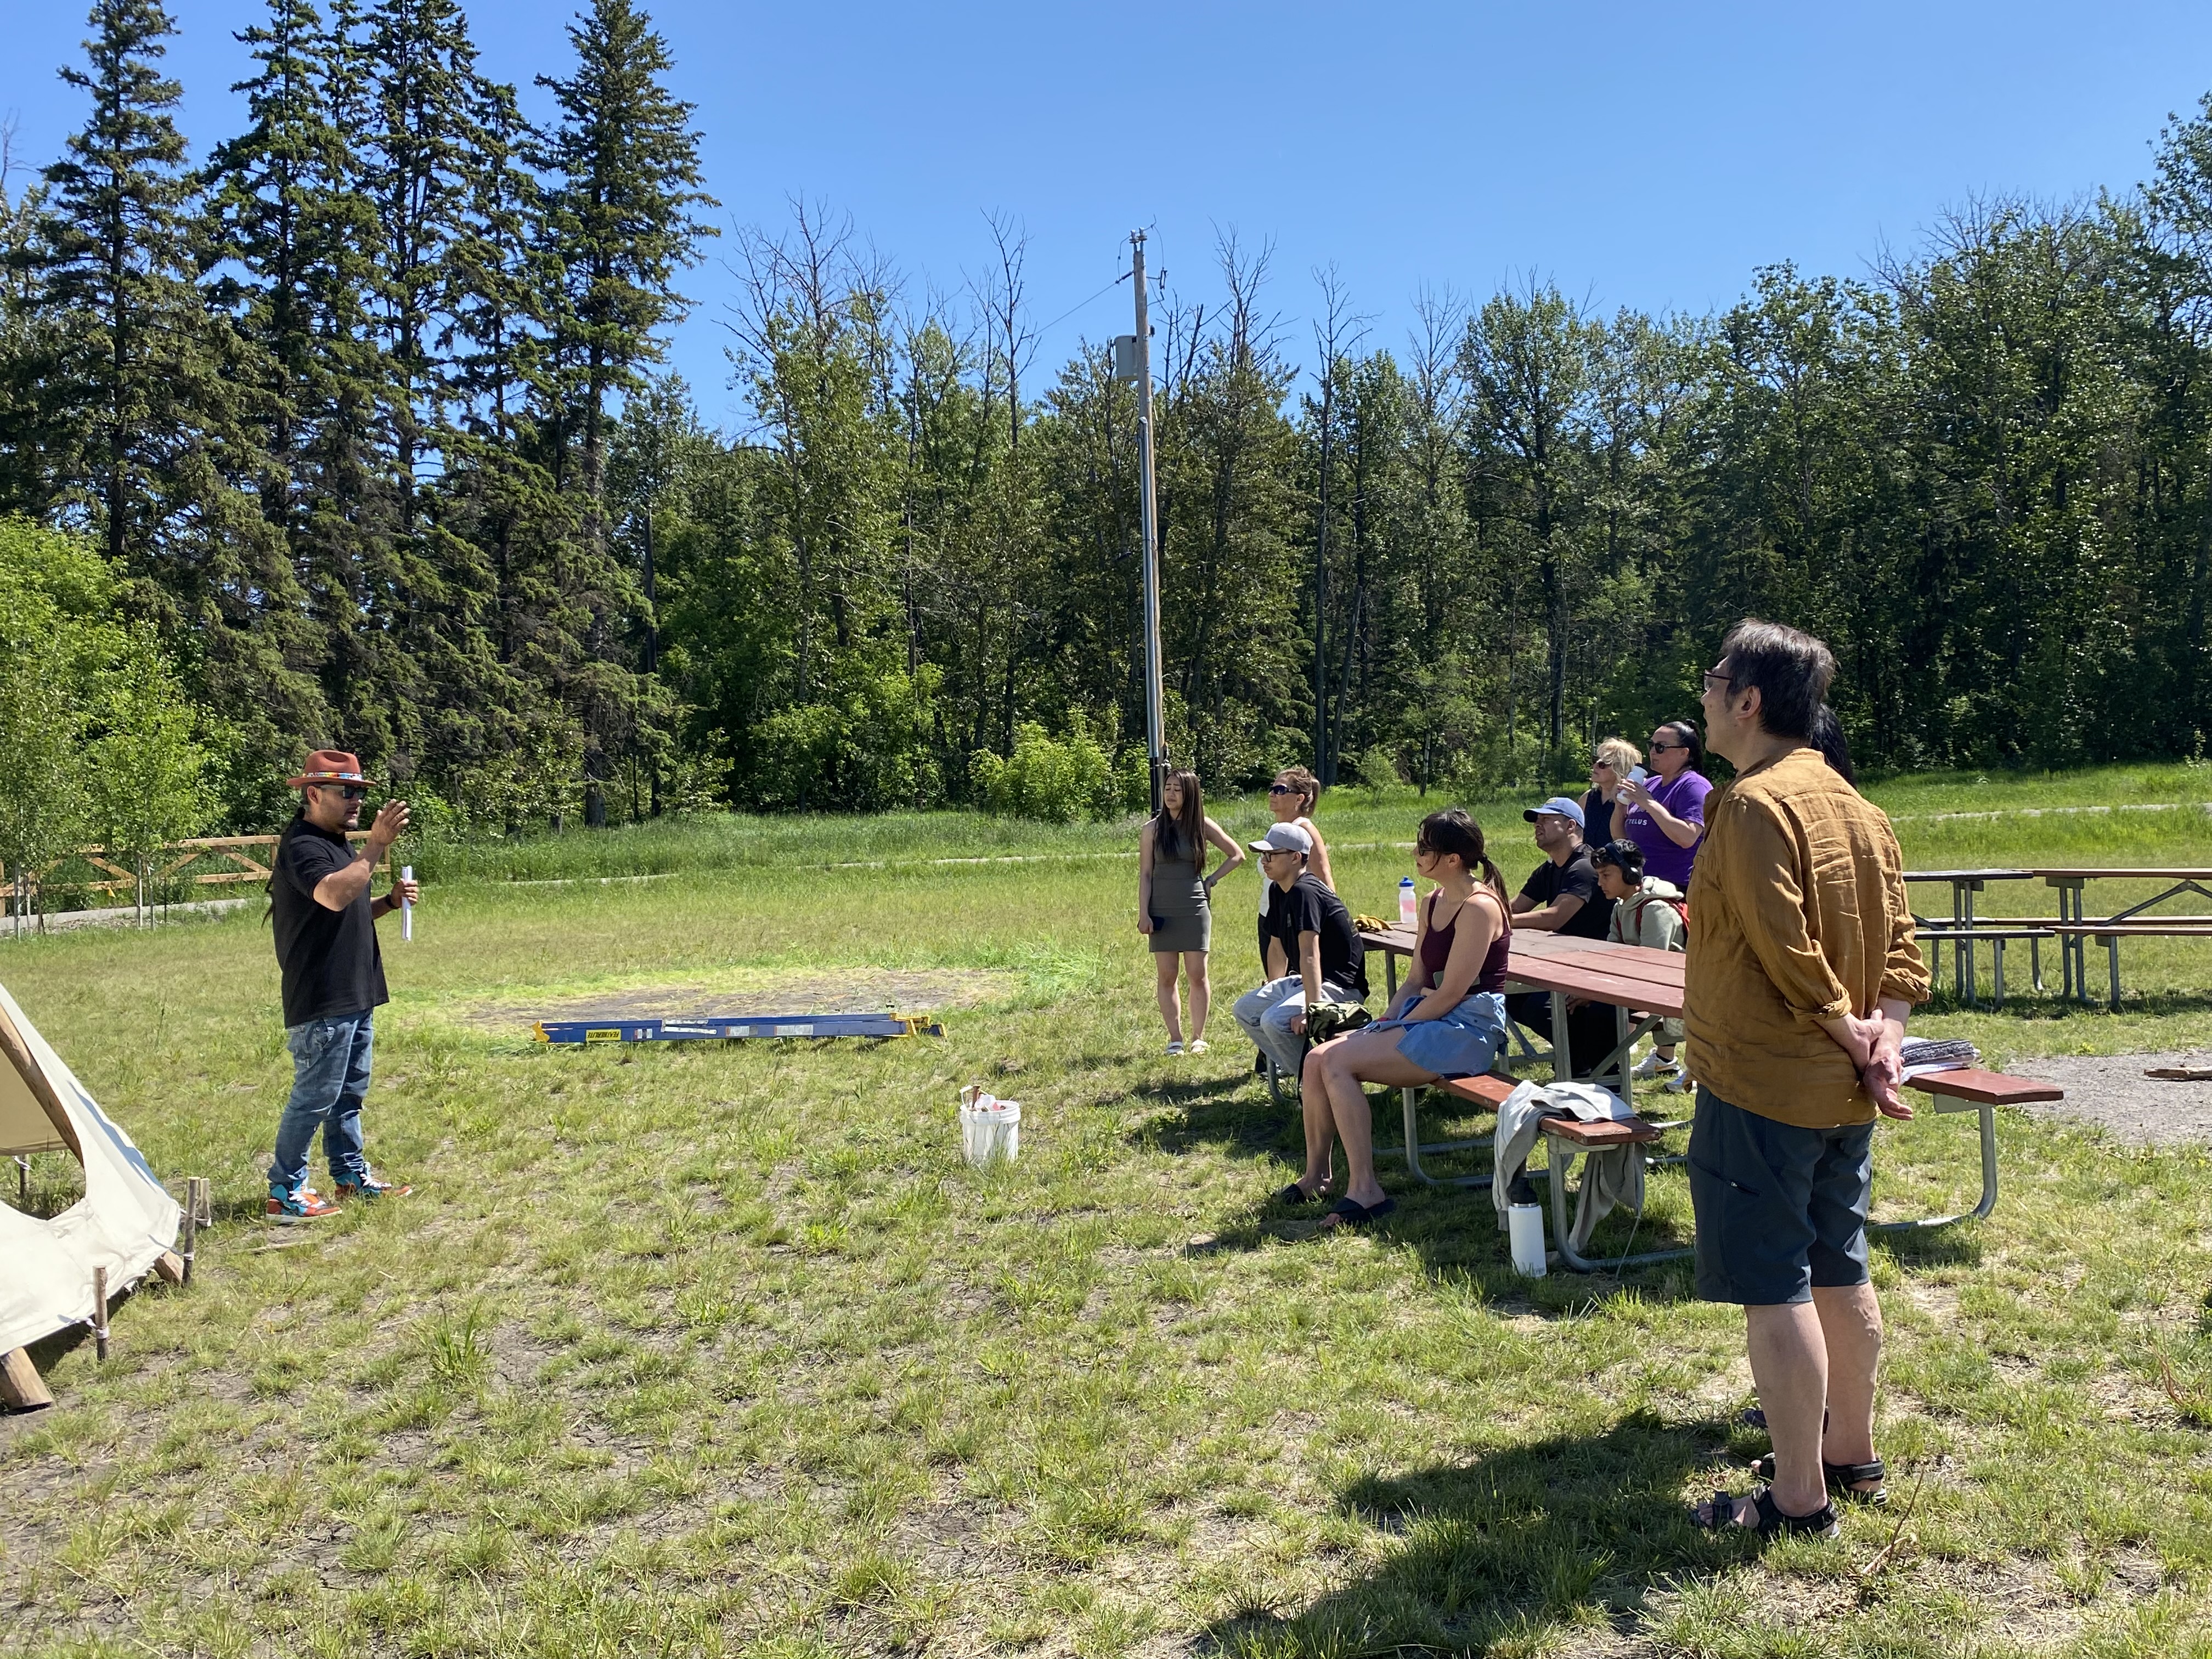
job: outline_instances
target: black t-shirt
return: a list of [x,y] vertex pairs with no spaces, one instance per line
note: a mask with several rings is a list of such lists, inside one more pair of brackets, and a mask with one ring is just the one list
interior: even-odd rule
[[1559,896],[1571,896],[1582,899],[1582,907],[1558,932],[1565,935],[1603,939],[1607,932],[1614,902],[1601,894],[1587,845],[1579,845],[1565,866],[1547,859],[1534,871],[1521,890],[1536,908],[1545,908]]
[[1613,839],[1613,828],[1615,803],[1605,800],[1601,789],[1594,786],[1586,793],[1582,803],[1585,818],[1584,838],[1586,847],[1601,845]]
[[1297,975],[1299,969],[1298,940],[1304,932],[1318,934],[1322,977],[1326,982],[1356,991],[1363,1000],[1367,994],[1364,951],[1353,926],[1351,913],[1340,897],[1311,873],[1302,874],[1287,892],[1279,889],[1270,895],[1269,908],[1262,921],[1267,938],[1283,944],[1286,974]]
[[368,893],[366,888],[344,910],[333,912],[315,901],[313,891],[322,879],[347,867],[356,856],[343,833],[322,830],[297,816],[279,840],[270,885],[276,953],[281,969],[283,1019],[288,1027],[321,1018],[361,1012],[389,1001]]

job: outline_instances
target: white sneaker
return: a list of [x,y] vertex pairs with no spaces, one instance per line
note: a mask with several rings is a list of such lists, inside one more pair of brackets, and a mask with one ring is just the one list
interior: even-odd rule
[[1208,1051],[1209,1044],[1203,1039],[1194,1039],[1188,1044],[1188,1052],[1192,1055],[1202,1054]]
[[1637,1080],[1648,1080],[1656,1078],[1672,1078],[1680,1071],[1680,1064],[1674,1060],[1664,1060],[1655,1050],[1649,1054],[1632,1068],[1631,1076]]
[[1695,1079],[1684,1070],[1678,1068],[1675,1074],[1662,1085],[1662,1092],[1672,1094],[1682,1094],[1691,1092],[1696,1086]]
[[1177,1040],[1168,1042],[1165,1048],[1165,1054],[1170,1056],[1181,1056],[1185,1051],[1185,1047],[1182,1042]]

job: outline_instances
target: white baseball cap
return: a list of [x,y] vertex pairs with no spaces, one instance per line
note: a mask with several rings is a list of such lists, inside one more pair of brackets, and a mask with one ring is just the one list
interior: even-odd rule
[[1310,855],[1312,845],[1311,839],[1307,831],[1294,823],[1279,823],[1270,828],[1264,838],[1247,843],[1251,849],[1263,854],[1273,851],[1292,851]]

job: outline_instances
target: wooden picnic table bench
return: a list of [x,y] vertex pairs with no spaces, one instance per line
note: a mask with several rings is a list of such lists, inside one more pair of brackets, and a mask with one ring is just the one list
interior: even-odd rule
[[[1998,1196],[1998,1170],[1994,1112],[2000,1106],[2063,1099],[2063,1090],[2048,1082],[1974,1068],[1957,1068],[1909,1078],[1905,1086],[1932,1097],[1929,1109],[1940,1115],[1970,1111],[1978,1113],[1982,1183],[1980,1196],[1972,1209],[1956,1214],[1869,1224],[1869,1231],[1931,1231],[1965,1220],[1985,1218],[1993,1210]],[[1540,1119],[1538,1128],[1547,1152],[1545,1173],[1550,1193],[1551,1232],[1565,1267],[1584,1273],[1608,1267],[1614,1271],[1691,1257],[1695,1248],[1674,1248],[1620,1257],[1608,1263],[1586,1259],[1572,1249],[1566,1199],[1568,1173],[1575,1153],[1600,1152],[1626,1145],[1650,1145],[1680,1124],[1654,1122],[1643,1117],[1589,1122],[1566,1115]],[[1491,1076],[1449,1080],[1438,1086],[1454,1097],[1496,1109],[1516,1085],[1513,1079]]]
[[[1666,1018],[1680,1018],[1682,1005],[1684,957],[1680,954],[1522,928],[1510,938],[1507,970],[1509,983],[1547,992],[1552,995],[1553,1047],[1540,1052],[1522,1042],[1527,1059],[1553,1059],[1556,1073],[1604,1081],[1633,1108],[1632,1049],[1636,1042]],[[1421,1167],[1421,1156],[1468,1150],[1487,1144],[1488,1137],[1423,1145],[1419,1136],[1419,1091],[1409,1087],[1401,1091],[1406,1138],[1401,1147],[1376,1147],[1376,1156],[1402,1155],[1411,1175],[1430,1185],[1487,1186],[1490,1176],[1434,1177]],[[1570,996],[1612,1005],[1616,1013],[1616,1047],[1589,1066],[1577,1065],[1568,1040],[1565,1002]],[[1396,958],[1413,955],[1416,935],[1410,929],[1386,928],[1360,933],[1365,949],[1385,954],[1388,994],[1395,998],[1397,988]],[[1479,1091],[1446,1085],[1446,1091],[1481,1103],[1479,1079],[1455,1080]]]
[[[2157,905],[2186,894],[2212,899],[2212,871],[2200,868],[2151,868],[2079,866],[2040,869],[2033,872],[2056,890],[2060,915],[2053,928],[2061,933],[2065,994],[2088,1001],[2086,976],[2086,945],[2089,938],[2102,938],[2107,945],[2112,1008],[2117,1012],[2119,1000],[2118,939],[2125,937],[2084,930],[2121,927]],[[2093,880],[2141,880],[2166,883],[2166,890],[2106,917],[2092,919],[2086,912],[2086,886]],[[2166,928],[2165,937],[2184,937],[2212,926],[2212,917],[2160,916],[2142,925],[2148,936],[2156,936],[2156,929]]]
[[[1983,937],[1977,930],[1975,896],[1990,882],[2028,879],[2037,872],[2024,869],[1998,868],[1905,872],[1902,879],[1909,884],[1947,884],[1951,890],[1953,910],[1947,930],[1939,918],[1915,918],[1916,924],[1929,930],[1932,938],[1939,930],[1953,946],[1954,984],[1968,1006],[1975,1006],[1977,994],[1973,947]],[[1931,976],[1938,969],[1939,943],[1930,953]],[[2035,964],[2037,985],[2040,988],[2039,952]]]

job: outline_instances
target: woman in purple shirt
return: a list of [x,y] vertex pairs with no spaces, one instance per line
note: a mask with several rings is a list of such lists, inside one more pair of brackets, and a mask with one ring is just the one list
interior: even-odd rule
[[1678,720],[1658,726],[1650,740],[1650,776],[1641,780],[1624,777],[1618,789],[1612,833],[1615,839],[1631,839],[1644,854],[1646,872],[1686,891],[1697,848],[1705,830],[1705,803],[1713,787],[1700,770],[1704,757],[1703,742],[1693,722]]

